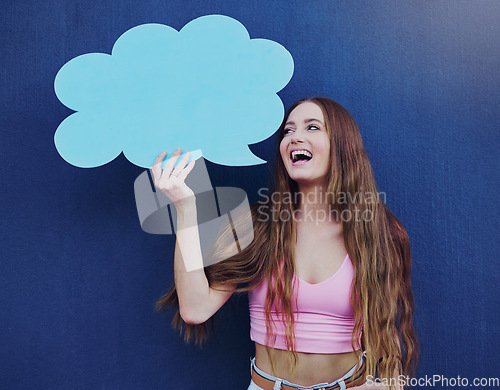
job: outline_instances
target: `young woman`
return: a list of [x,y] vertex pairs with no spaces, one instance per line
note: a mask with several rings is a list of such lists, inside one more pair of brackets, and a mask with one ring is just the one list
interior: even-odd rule
[[[183,181],[194,166],[187,153],[174,169],[180,149],[169,159],[162,170],[160,165],[167,154],[161,153],[153,168],[155,185],[169,197],[176,206],[178,229],[174,263],[175,287],[159,302],[159,309],[171,304],[179,307],[173,325],[184,329],[186,342],[193,337],[200,343],[206,336],[206,321],[236,292],[249,291],[251,338],[255,343],[256,354],[252,362],[252,380],[248,389],[324,389],[367,388],[371,384],[385,384],[397,389],[400,384],[399,375],[406,374],[415,366],[418,348],[412,324],[413,300],[410,278],[411,260],[408,236],[403,226],[389,211],[378,195],[371,167],[356,122],[343,107],[327,98],[312,98],[298,101],[288,111],[279,132],[279,152],[275,169],[275,188],[266,201],[252,207],[254,238],[251,244],[237,254],[224,260],[227,245],[223,239],[217,241],[211,254],[223,260],[204,268],[196,223],[196,208],[194,194]],[[221,238],[232,232],[228,228]]]

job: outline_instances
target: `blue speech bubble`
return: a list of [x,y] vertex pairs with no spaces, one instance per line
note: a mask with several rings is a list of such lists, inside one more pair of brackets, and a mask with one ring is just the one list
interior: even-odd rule
[[143,24],[128,30],[114,44],[111,55],[102,53],[84,54],[69,61],[60,70],[55,79],[55,92],[60,101],[75,112],[60,124],[55,134],[55,145],[61,156],[72,165],[88,168],[100,166],[114,160],[122,151],[129,161],[141,167],[150,168],[157,155],[164,150],[172,152],[179,146],[186,151],[202,150],[203,157],[217,164],[242,166],[265,163],[250,151],[247,145],[263,141],[278,129],[284,114],[283,104],[277,94],[289,81],[293,73],[293,58],[286,49],[274,41],[263,39],[251,39],[245,27],[235,19],[220,15],[209,15],[192,20],[179,31],[163,24]]

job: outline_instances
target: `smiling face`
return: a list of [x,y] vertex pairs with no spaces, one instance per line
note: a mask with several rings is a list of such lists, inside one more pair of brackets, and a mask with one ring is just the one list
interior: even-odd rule
[[306,101],[297,106],[289,115],[286,121],[284,128],[283,138],[280,144],[280,151],[281,157],[289,176],[301,186],[318,185],[323,184],[330,168],[330,138],[325,125],[325,121],[323,113],[320,107],[315,103]]

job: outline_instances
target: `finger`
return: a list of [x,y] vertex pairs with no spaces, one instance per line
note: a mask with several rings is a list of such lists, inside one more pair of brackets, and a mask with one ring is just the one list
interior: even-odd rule
[[167,160],[163,169],[162,175],[167,178],[169,177],[175,164],[179,157],[183,149],[179,148],[174,151],[174,152],[171,157]]
[[188,160],[190,156],[190,153],[188,152],[184,154],[184,155],[177,165],[173,170],[172,175],[179,176],[182,171],[185,167]]
[[185,180],[187,176],[192,170],[195,165],[195,158],[188,163],[188,164],[181,172],[178,177],[183,180]]
[[154,162],[151,170],[153,174],[153,177],[155,181],[159,180],[161,176],[161,165],[164,159],[167,154],[164,150],[158,156]]

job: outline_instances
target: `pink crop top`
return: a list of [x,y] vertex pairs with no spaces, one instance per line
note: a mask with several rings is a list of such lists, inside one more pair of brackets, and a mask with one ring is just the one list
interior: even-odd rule
[[[295,322],[295,348],[297,352],[325,354],[349,352],[353,350],[351,343],[351,337],[355,321],[354,315],[350,303],[350,299],[354,270],[348,254],[340,267],[331,277],[317,284],[311,284],[301,279],[294,273],[293,282],[294,294],[292,300],[292,306]],[[262,345],[266,345],[265,301],[268,285],[264,282],[256,289],[249,291],[250,327],[250,339]],[[276,326],[276,342],[269,346],[278,349],[286,350],[285,327],[281,319],[281,312],[278,317],[273,309],[271,314]],[[360,339],[356,346],[359,350]],[[297,296],[297,304],[295,304],[295,296]]]

